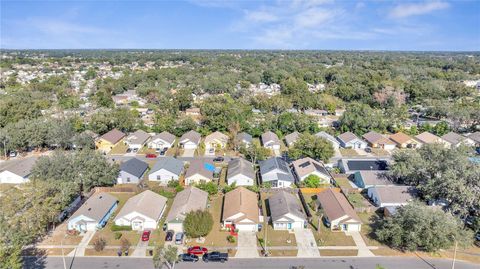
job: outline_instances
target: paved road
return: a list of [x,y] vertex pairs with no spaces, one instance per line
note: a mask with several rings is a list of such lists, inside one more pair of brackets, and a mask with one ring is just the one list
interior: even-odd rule
[[[193,264],[181,263],[174,267],[180,269],[186,268],[203,269],[217,268],[240,269],[291,269],[292,266],[304,266],[305,269],[374,269],[377,264],[389,269],[451,269],[451,260],[439,259],[432,259],[424,260],[414,257],[374,257],[372,258],[305,258],[301,259],[293,258],[281,258],[231,259],[224,264],[218,263],[206,263],[200,262]],[[151,259],[147,258],[105,257],[76,257],[73,262],[71,258],[66,259],[67,268],[72,269],[130,269],[134,268],[139,269],[153,269],[153,265]],[[47,258],[26,258],[25,269],[63,269],[62,257],[49,257]],[[474,269],[478,268],[478,264],[474,264],[461,262],[456,262],[455,269]]]

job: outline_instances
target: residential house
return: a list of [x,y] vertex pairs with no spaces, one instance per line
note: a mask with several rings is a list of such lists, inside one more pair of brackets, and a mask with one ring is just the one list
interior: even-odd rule
[[191,186],[187,186],[185,189],[176,194],[173,202],[166,219],[167,227],[168,230],[172,230],[176,232],[183,232],[183,222],[187,214],[191,212],[199,210],[204,211],[207,207],[208,197],[208,193],[195,187]]
[[225,194],[222,218],[224,228],[242,231],[258,231],[259,217],[258,199],[257,194],[243,187],[239,187]]
[[138,151],[140,149],[146,144],[148,139],[150,138],[150,134],[149,134],[142,130],[137,130],[137,131],[127,136],[125,140],[124,141],[127,146],[128,144],[128,148],[134,151]]
[[380,134],[374,131],[370,131],[362,136],[369,145],[370,147],[375,148],[379,148],[387,150],[391,150],[395,149],[396,145],[396,143]]
[[259,161],[260,170],[260,174],[262,183],[270,183],[272,188],[278,188],[289,187],[296,182],[288,165],[282,158],[278,157],[272,157],[268,159],[260,162]]
[[274,230],[285,230],[302,229],[306,228],[307,224],[307,219],[303,207],[300,202],[295,195],[289,192],[282,190],[268,198],[269,209],[270,209],[271,220]]
[[354,173],[354,177],[353,181],[358,188],[370,188],[376,186],[381,186],[392,185],[393,183],[386,178],[385,171],[378,171],[365,170],[361,171],[357,171]]
[[152,137],[148,143],[148,148],[154,149],[158,152],[159,152],[166,148],[170,148],[174,145],[176,138],[176,136],[168,132],[165,131]]
[[243,132],[238,134],[237,133],[236,139],[237,145],[240,146],[244,145],[247,149],[252,143],[252,141],[253,139],[251,135],[247,133]]
[[454,132],[449,132],[441,137],[441,138],[449,143],[450,143],[451,147],[458,147],[463,145],[464,146],[471,147],[475,146],[475,141],[468,137],[463,136]]
[[148,229],[156,229],[165,210],[167,201],[168,199],[150,190],[146,190],[130,198],[121,209],[114,220],[115,224],[121,226],[131,226],[132,230],[142,231]]
[[287,146],[289,147],[293,146],[296,141],[297,141],[299,137],[299,133],[296,131],[292,133],[285,136],[285,141]]
[[125,134],[117,129],[113,129],[100,137],[95,141],[95,145],[98,150],[104,153],[107,153],[117,145],[120,143],[125,136]]
[[345,133],[339,135],[337,138],[339,142],[341,147],[346,148],[359,149],[363,149],[367,147],[367,143],[359,138],[354,134],[351,132],[345,132]]
[[9,161],[0,168],[0,183],[19,184],[25,183],[31,181],[29,180],[31,173],[32,169],[36,163],[37,157],[30,157],[25,159],[19,160],[13,160]]
[[185,178],[185,185],[190,185],[194,183],[207,182],[212,181],[214,175],[215,167],[212,161],[208,159],[193,159],[190,163],[186,171]]
[[205,154],[208,155],[215,155],[215,150],[220,149],[226,148],[229,138],[228,136],[218,131],[216,131],[206,136],[204,141],[205,147]]
[[117,184],[125,184],[132,183],[136,184],[140,182],[148,168],[148,164],[147,163],[136,158],[132,158],[124,162],[120,165],[120,171],[119,175],[117,179]]
[[178,181],[180,176],[184,170],[184,163],[181,161],[175,158],[167,156],[168,157],[159,158],[150,171],[148,177],[149,181],[157,181],[161,185],[167,185],[169,181],[174,180]]
[[324,131],[323,131],[316,133],[315,136],[320,137],[325,139],[331,143],[334,149],[338,149],[340,147],[340,143],[339,142],[336,138],[329,134]]
[[472,133],[467,137],[476,143],[475,144],[475,145],[478,149],[480,146],[480,131],[476,131],[478,132]]
[[309,157],[306,157],[292,162],[292,167],[296,174],[299,181],[305,180],[309,175],[314,175],[320,178],[320,184],[330,184],[332,177],[325,167],[322,163],[313,159]]
[[200,108],[194,107],[190,108],[187,108],[185,111],[187,116],[199,116],[201,115]]
[[317,194],[317,199],[316,201],[317,205],[323,214],[323,219],[325,223],[329,226],[331,230],[348,231],[360,231],[362,223],[360,219],[353,208],[347,200],[345,196],[339,192],[329,189],[324,191]]
[[357,171],[383,171],[388,169],[388,159],[339,159],[338,162],[338,167],[342,173],[351,174]]
[[228,165],[228,167],[226,180],[229,185],[234,183],[238,186],[253,186],[255,183],[255,172],[252,163],[242,158],[231,159]]
[[69,219],[67,225],[67,230],[75,230],[80,232],[93,231],[103,228],[112,214],[116,210],[118,202],[117,198],[107,193],[94,193]]
[[368,189],[367,194],[374,204],[379,207],[388,207],[395,206],[393,207],[404,206],[410,202],[414,199],[415,191],[413,187],[407,186],[395,186],[375,186]]
[[422,144],[441,144],[446,145],[444,146],[448,148],[451,146],[450,143],[435,135],[429,132],[424,132],[420,134],[414,137],[414,138]]
[[192,130],[188,132],[184,134],[183,134],[179,141],[179,145],[185,149],[197,149],[200,144],[201,136],[199,133],[193,130]]
[[391,134],[389,138],[394,142],[398,148],[407,148],[412,149],[416,148],[421,147],[421,143],[408,135],[404,134],[406,133],[399,132],[397,133],[392,135]]
[[280,150],[281,146],[281,143],[277,135],[274,133],[270,131],[269,131],[262,134],[261,139],[263,147],[273,150]]

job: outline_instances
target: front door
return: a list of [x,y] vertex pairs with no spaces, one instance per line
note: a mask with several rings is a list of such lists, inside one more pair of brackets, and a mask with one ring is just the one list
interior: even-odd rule
[[143,230],[143,222],[137,221],[136,221],[132,223],[132,229],[135,230]]
[[292,229],[292,223],[288,223],[287,226],[288,229]]

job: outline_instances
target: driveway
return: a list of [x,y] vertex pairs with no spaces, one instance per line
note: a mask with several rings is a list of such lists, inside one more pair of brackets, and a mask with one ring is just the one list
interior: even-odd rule
[[257,249],[257,243],[256,234],[255,232],[245,231],[239,231],[238,234],[238,238],[237,251],[235,257],[236,258],[255,258],[259,257],[259,255]]
[[308,229],[294,229],[297,245],[298,250],[297,257],[320,257],[320,255],[312,230]]
[[358,248],[358,252],[357,256],[360,257],[373,257],[375,256],[370,250],[367,246],[360,233],[358,232],[347,232],[345,233],[351,235],[355,243]]
[[136,257],[145,257],[148,245],[148,241],[143,241],[140,239],[135,248],[131,256]]
[[195,151],[195,149],[184,149],[184,151],[182,157],[194,157]]
[[95,231],[87,231],[84,235],[81,241],[77,247],[72,251],[67,255],[69,256],[85,256],[85,250],[91,240],[94,236],[95,235]]

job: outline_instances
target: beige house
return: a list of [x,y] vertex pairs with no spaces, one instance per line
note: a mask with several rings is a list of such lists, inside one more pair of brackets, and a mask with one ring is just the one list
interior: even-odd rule
[[423,144],[442,144],[447,148],[448,148],[450,147],[450,143],[435,135],[429,132],[424,132],[414,137],[415,139],[416,140]]
[[367,143],[368,143],[370,147],[375,148],[379,148],[388,150],[392,150],[396,147],[396,143],[380,134],[374,131],[370,131],[362,136]]
[[218,131],[217,131],[213,133],[212,133],[205,137],[204,143],[205,145],[205,155],[214,155],[216,150],[225,148],[227,145],[229,138],[228,136]]
[[344,195],[337,191],[330,189],[327,190],[322,192],[317,195],[317,203],[319,210],[323,210],[323,214],[324,222],[329,226],[331,230],[344,231],[360,231],[362,222]]
[[393,142],[395,142],[398,148],[416,148],[421,147],[421,143],[413,138],[409,136],[404,133],[400,132],[399,132],[395,134],[394,134],[389,137]]
[[195,183],[208,182],[213,180],[213,175],[215,167],[211,160],[203,159],[195,159],[190,162],[189,166],[186,171],[185,178],[185,185],[190,185]]
[[257,194],[243,187],[239,187],[225,194],[223,212],[223,219],[222,219],[224,228],[233,229],[237,229],[241,231],[258,231],[259,215],[258,201]]

